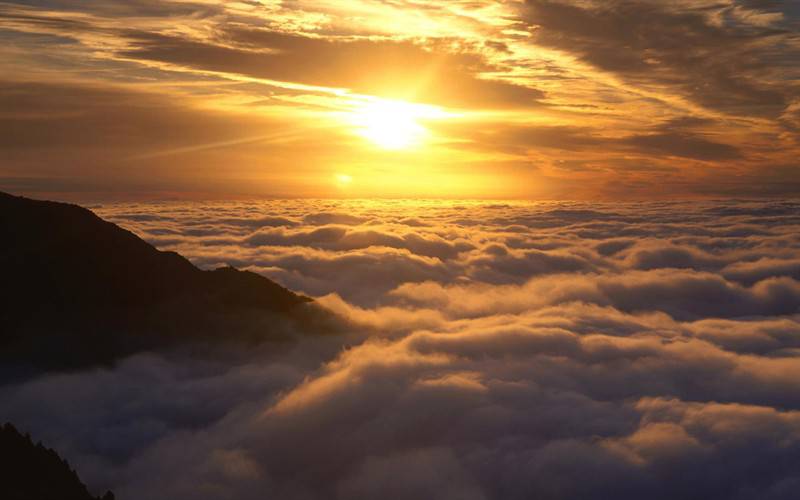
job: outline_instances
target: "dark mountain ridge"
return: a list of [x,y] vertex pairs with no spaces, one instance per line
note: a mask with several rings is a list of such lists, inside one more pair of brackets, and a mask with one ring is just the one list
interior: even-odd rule
[[114,495],[108,491],[102,498],[92,496],[70,465],[53,450],[39,443],[34,444],[29,435],[23,435],[11,424],[0,425],[0,462],[2,499],[7,500],[114,500]]
[[310,299],[295,294],[257,274],[228,267],[209,271],[199,269],[177,253],[160,251],[130,232],[100,218],[89,210],[70,204],[36,200],[0,193],[0,355],[0,381],[12,371],[34,371],[80,367],[107,362],[136,351],[191,341],[259,341],[280,338],[280,322],[299,320],[308,311]]

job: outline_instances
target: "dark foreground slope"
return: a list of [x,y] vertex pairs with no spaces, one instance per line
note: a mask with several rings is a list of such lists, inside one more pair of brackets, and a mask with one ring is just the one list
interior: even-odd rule
[[[76,473],[54,450],[47,448],[40,443],[34,444],[29,436],[20,434],[11,424],[0,425],[0,479],[0,488],[3,500],[98,500],[98,498],[91,495]],[[114,495],[108,492],[100,500],[114,500]]]
[[258,341],[278,338],[286,320],[297,319],[309,299],[295,294],[259,275],[229,268],[203,272],[177,253],[159,251],[130,232],[99,218],[89,210],[70,204],[32,200],[0,193],[0,366],[0,381],[11,372],[72,368],[107,362],[135,351],[190,341]]

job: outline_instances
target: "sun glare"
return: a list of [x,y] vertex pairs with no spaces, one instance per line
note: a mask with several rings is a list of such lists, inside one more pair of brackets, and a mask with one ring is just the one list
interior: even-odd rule
[[337,174],[335,177],[336,182],[339,186],[343,187],[347,186],[352,183],[353,179],[352,176],[345,174]]
[[392,150],[408,149],[417,145],[430,134],[429,130],[419,122],[423,120],[443,117],[444,113],[438,108],[431,106],[398,101],[380,100],[371,100],[353,111],[351,121],[356,128],[356,133],[382,148]]

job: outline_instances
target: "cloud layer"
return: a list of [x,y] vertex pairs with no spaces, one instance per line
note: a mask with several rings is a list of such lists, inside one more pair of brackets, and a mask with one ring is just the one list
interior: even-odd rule
[[800,206],[792,202],[742,202],[615,204],[533,204],[279,201],[260,203],[183,204],[120,204],[94,207],[100,215],[131,229],[162,248],[177,250],[204,267],[230,263],[257,271],[316,298],[350,321],[349,334],[301,338],[295,343],[206,356],[181,353],[144,353],[97,371],[47,376],[2,390],[0,413],[63,452],[95,489],[113,488],[120,498],[391,498],[515,499],[628,498],[790,499],[800,483],[796,468],[800,455],[800,280]]

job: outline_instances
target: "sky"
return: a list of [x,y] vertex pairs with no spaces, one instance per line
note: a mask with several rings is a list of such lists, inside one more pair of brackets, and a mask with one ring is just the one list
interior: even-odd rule
[[346,322],[341,333],[321,335],[314,321],[298,322],[291,341],[236,344],[207,353],[198,349],[145,351],[103,366],[40,376],[0,386],[0,421],[8,420],[67,459],[95,495],[111,488],[120,500],[252,500],[275,497],[284,500],[528,500],[668,500],[698,498],[710,500],[796,500],[800,476],[800,204],[783,200],[622,203],[362,200],[269,200],[265,201],[107,203],[92,210],[163,249],[178,251],[205,269],[230,264],[262,274],[311,297]]
[[268,334],[280,329],[282,341],[157,347],[99,366],[0,382],[0,422],[9,421],[60,452],[95,494],[110,489],[122,500],[374,499],[511,500],[620,499],[794,500],[800,487],[800,46],[800,2],[793,0],[81,0],[0,1],[0,192],[79,203],[164,251],[176,251],[204,270],[230,266],[254,272],[313,300],[306,320],[284,325],[258,315],[244,318]]
[[33,0],[0,2],[0,190],[72,200],[182,198],[442,198],[595,200],[796,196],[800,191],[800,5],[793,1],[765,0],[498,0],[458,0],[435,2],[408,0],[248,0],[226,2],[199,0]]

